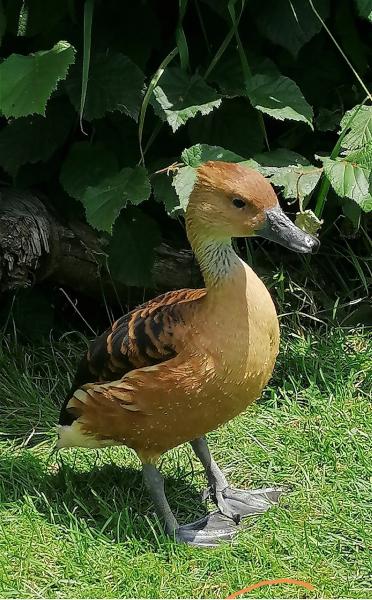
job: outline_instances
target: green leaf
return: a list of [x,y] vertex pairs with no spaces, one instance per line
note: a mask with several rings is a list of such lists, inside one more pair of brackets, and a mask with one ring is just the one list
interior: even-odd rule
[[313,112],[311,107],[305,99],[296,83],[287,77],[269,74],[257,74],[252,77],[249,83],[248,95],[253,106],[259,110],[277,119],[282,120],[286,119],[305,122],[312,127]]
[[181,208],[185,211],[187,207],[190,195],[193,189],[196,179],[197,174],[196,169],[190,166],[185,166],[180,169],[173,179],[173,183],[172,184],[176,190]]
[[91,144],[88,142],[78,142],[71,146],[69,153],[62,166],[60,176],[60,181],[64,189],[71,197],[81,200],[87,188],[97,186],[101,182],[117,172],[118,166],[117,160],[114,154],[101,143]]
[[210,146],[206,144],[197,144],[184,150],[181,155],[181,158],[186,165],[193,167],[197,167],[203,163],[211,160],[215,161],[238,162],[244,161],[245,159],[239,155],[234,153],[219,146]]
[[354,201],[347,198],[342,198],[342,211],[352,224],[354,230],[358,230],[360,223],[362,212],[360,206]]
[[358,14],[362,17],[368,19],[371,23],[372,21],[372,0],[355,0],[358,12]]
[[48,99],[56,88],[59,80],[64,79],[70,66],[75,60],[75,50],[68,42],[60,41],[51,50],[37,52],[27,56],[12,54],[0,64],[0,109],[5,117],[21,117],[36,113],[44,115]]
[[323,107],[320,107],[318,115],[316,119],[316,129],[323,132],[330,131],[334,131],[339,128],[341,116],[340,109],[331,110]]
[[200,143],[227,148],[232,152],[244,157],[251,156],[255,153],[261,151],[264,146],[263,132],[259,120],[259,114],[250,104],[247,99],[236,98],[238,99],[225,100],[219,110],[205,117],[197,117],[189,123],[189,132],[192,143]]
[[320,229],[323,223],[323,221],[316,216],[312,210],[305,210],[296,214],[295,224],[301,229],[306,232],[312,235],[316,235]]
[[153,191],[155,199],[163,204],[168,215],[174,216],[182,211],[177,193],[172,183],[172,176],[165,173],[155,175],[152,181]]
[[[266,0],[266,2],[256,3],[254,13],[258,27],[262,34],[274,43],[280,45],[288,50],[296,57],[300,49],[316,34],[321,30],[322,24],[314,13],[308,0],[293,0],[282,2],[278,2],[278,0]],[[325,20],[329,14],[329,0],[314,0],[314,6]]]
[[323,158],[324,171],[334,190],[341,197],[347,197],[355,201],[363,210],[367,212],[372,210],[371,179],[371,171],[355,162],[350,162],[349,158],[333,160],[329,158]]
[[200,76],[195,74],[190,77],[186,72],[176,67],[169,67],[164,73],[154,90],[152,104],[157,115],[169,124],[174,132],[182,125],[199,113],[205,116],[221,104],[221,98],[214,89],[208,86]]
[[[137,120],[143,96],[144,86],[144,74],[128,57],[118,52],[98,53],[91,56],[86,98],[83,116],[89,121],[103,117],[108,112],[119,111]],[[78,112],[80,108],[82,71],[82,66],[79,62],[71,71],[70,75],[65,84],[70,99]]]
[[360,106],[359,105],[346,112],[340,123],[340,131],[342,131],[347,125],[354,113],[358,111],[351,123],[350,130],[342,140],[342,147],[350,150],[354,150],[362,147],[372,141],[372,106]]
[[284,149],[278,149],[274,151],[255,155],[254,160],[256,163],[255,168],[261,172],[264,176],[269,177],[272,184],[279,187],[283,188],[282,192],[285,198],[290,199],[298,199],[301,201],[312,192],[318,182],[323,169],[311,165],[306,158],[292,151]]
[[152,284],[152,269],[155,255],[153,249],[161,243],[161,234],[156,222],[142,211],[133,207],[129,207],[122,213],[115,226],[114,230],[114,234],[110,244],[109,257],[109,264],[111,273],[114,279],[120,281],[129,286],[148,286]]
[[13,120],[0,130],[0,165],[10,174],[15,176],[20,166],[29,163],[35,163],[48,160],[53,154],[64,142],[70,133],[74,120],[75,113],[69,103],[61,101],[56,102],[52,101],[47,107],[46,116],[34,115]]
[[95,228],[110,233],[112,232],[112,227],[122,208],[126,206],[128,202],[135,204],[139,204],[148,199],[151,191],[146,169],[139,167],[133,168],[125,168],[108,178],[94,186],[88,187],[82,196],[81,200],[85,207],[88,222]]

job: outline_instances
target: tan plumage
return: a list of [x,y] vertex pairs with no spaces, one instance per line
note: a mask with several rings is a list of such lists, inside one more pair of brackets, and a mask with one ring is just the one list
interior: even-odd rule
[[[72,436],[65,429],[72,426],[78,429],[77,445],[99,446],[114,443],[124,444],[135,449],[142,461],[155,462],[161,453],[186,441],[199,437],[237,415],[259,396],[271,375],[278,349],[279,331],[275,309],[268,291],[252,269],[237,257],[230,244],[230,236],[251,235],[265,222],[265,210],[277,206],[277,198],[271,185],[259,174],[239,165],[219,162],[210,162],[199,168],[197,181],[190,197],[186,218],[188,236],[203,272],[207,290],[182,290],[168,293],[146,303],[120,319],[93,343],[78,373],[73,392],[66,402],[61,418],[60,445],[74,445]],[[236,197],[244,200],[244,209],[237,210],[231,200]]]

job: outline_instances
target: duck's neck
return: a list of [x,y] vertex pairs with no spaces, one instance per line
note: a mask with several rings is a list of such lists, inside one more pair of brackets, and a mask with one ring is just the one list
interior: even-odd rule
[[233,249],[231,239],[227,238],[222,240],[210,239],[203,237],[198,237],[193,240],[192,246],[201,269],[207,289],[213,290],[232,283],[235,278],[244,273],[244,263],[237,255]]

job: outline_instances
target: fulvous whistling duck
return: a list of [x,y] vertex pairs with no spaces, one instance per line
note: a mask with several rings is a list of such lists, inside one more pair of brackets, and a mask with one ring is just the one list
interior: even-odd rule
[[[135,450],[142,463],[144,480],[159,516],[164,523],[166,532],[180,541],[203,546],[211,546],[234,535],[240,518],[264,512],[278,500],[281,490],[271,488],[249,491],[233,489],[211,456],[204,436],[240,413],[259,396],[271,376],[278,351],[279,329],[276,311],[268,290],[254,272],[233,250],[231,238],[259,235],[301,253],[308,253],[318,249],[319,241],[295,226],[280,208],[277,197],[270,183],[259,173],[240,164],[211,161],[199,166],[186,212],[187,235],[203,273],[206,289],[185,289],[166,293],[138,307],[119,319],[104,333],[93,342],[78,369],[72,389],[62,408],[59,423],[59,447],[76,446],[94,448],[112,445],[125,445]],[[168,503],[164,490],[164,480],[156,466],[159,456],[189,440],[206,473],[210,496],[219,509],[192,524],[179,525]]]

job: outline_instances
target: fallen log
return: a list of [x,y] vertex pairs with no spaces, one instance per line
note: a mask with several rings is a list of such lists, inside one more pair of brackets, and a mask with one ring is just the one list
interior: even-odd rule
[[[0,292],[10,291],[30,287],[42,281],[47,280],[91,297],[97,297],[103,293],[109,300],[115,302],[121,297],[125,297],[128,289],[124,284],[118,281],[113,281],[106,267],[108,240],[85,223],[77,220],[65,222],[43,201],[42,197],[31,192],[4,187],[0,192]],[[201,284],[200,272],[191,251],[187,249],[176,250],[163,242],[156,250],[153,271],[154,290],[159,292],[186,287],[195,287]]]

